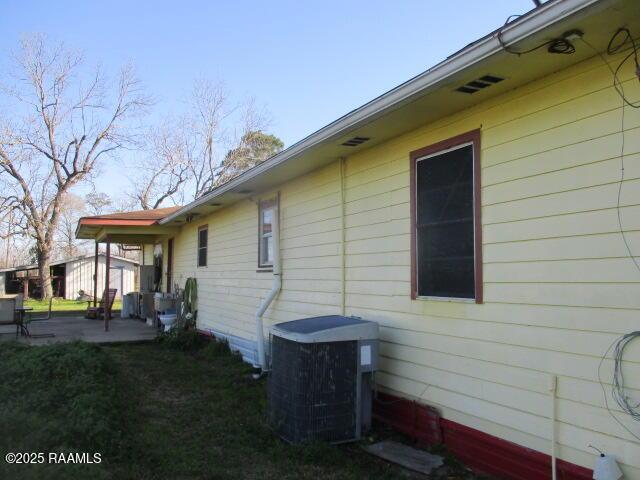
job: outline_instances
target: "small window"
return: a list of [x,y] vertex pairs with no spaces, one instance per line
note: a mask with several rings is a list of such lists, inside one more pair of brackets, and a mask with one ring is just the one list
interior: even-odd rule
[[259,268],[266,268],[273,267],[273,258],[274,254],[273,247],[273,220],[276,213],[276,199],[268,199],[260,202],[259,215]]
[[208,227],[207,225],[199,227],[198,232],[198,237],[197,266],[202,267],[207,265],[208,236]]
[[413,221],[412,244],[412,297],[438,297],[468,299],[475,299],[477,303],[481,303],[482,288],[481,267],[481,242],[479,194],[479,132],[475,131],[412,153],[412,217]]

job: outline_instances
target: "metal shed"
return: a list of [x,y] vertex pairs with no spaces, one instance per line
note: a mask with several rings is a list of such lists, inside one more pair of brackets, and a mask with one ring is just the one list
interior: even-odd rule
[[[79,291],[84,291],[87,295],[92,295],[94,290],[94,255],[84,255],[51,262],[51,274],[53,283],[54,295],[68,299],[77,299],[80,295]],[[0,294],[25,293],[26,296],[37,296],[38,287],[38,274],[37,265],[33,264],[3,269],[0,270]],[[109,269],[110,273],[109,278],[110,287],[117,289],[116,299],[135,290],[139,264],[136,260],[111,255]],[[106,258],[105,254],[99,254],[98,277],[98,296],[104,288]]]

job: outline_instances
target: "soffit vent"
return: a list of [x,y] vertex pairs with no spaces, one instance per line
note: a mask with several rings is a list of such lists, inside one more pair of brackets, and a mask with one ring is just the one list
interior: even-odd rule
[[368,137],[363,137],[357,136],[352,138],[341,144],[341,145],[345,146],[354,147],[362,144],[370,140],[370,138]]
[[485,75],[477,79],[469,82],[464,85],[457,88],[455,90],[462,93],[472,94],[476,92],[491,86],[500,82],[504,80],[504,78],[493,75]]

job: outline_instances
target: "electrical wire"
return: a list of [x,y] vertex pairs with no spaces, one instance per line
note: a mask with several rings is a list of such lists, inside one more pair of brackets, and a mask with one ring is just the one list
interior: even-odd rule
[[[640,102],[633,103],[626,98],[622,84],[618,76],[619,71],[628,60],[633,57],[635,65],[635,73],[640,78],[640,64],[638,58],[638,49],[635,41],[629,29],[625,27],[621,27],[614,33],[609,42],[607,48],[607,55],[615,55],[628,43],[630,43],[632,50],[619,64],[614,71],[606,61],[607,65],[612,72],[614,77],[614,86],[616,90],[621,97],[625,104],[633,108],[640,108]],[[614,47],[614,42],[621,34],[625,35],[624,39],[616,45]],[[595,50],[594,47],[588,44],[591,48]]]
[[545,47],[549,53],[560,54],[571,54],[575,52],[575,46],[567,39],[563,37],[551,39],[529,49],[525,50],[515,50],[513,49],[505,43],[502,37],[504,27],[514,18],[521,16],[522,15],[510,15],[504,23],[503,27],[498,30],[496,35],[497,39],[504,50],[508,53],[520,56],[526,54],[531,53]]
[[[597,54],[612,74],[614,88],[622,100],[621,113],[620,179],[618,186],[616,208],[619,230],[629,257],[640,272],[640,262],[634,255],[624,229],[621,211],[621,200],[625,174],[624,154],[625,150],[625,107],[640,108],[640,102],[632,102],[626,97],[623,84],[619,77],[619,72],[629,59],[633,59],[635,66],[635,74],[640,80],[640,62],[638,58],[638,47],[629,29],[625,27],[620,27],[609,40],[606,51],[609,56],[617,55],[625,46],[630,45],[631,50],[614,69],[601,52],[581,36],[579,38]],[[610,393],[620,408],[634,420],[640,421],[640,402],[632,402],[626,392],[624,377],[622,366],[626,347],[634,340],[640,337],[640,331],[634,331],[620,337],[613,342],[601,358],[598,367],[598,379],[603,392],[606,409],[615,421],[631,435],[639,441],[640,437],[632,431],[614,414],[609,405],[607,394],[601,375],[602,364],[613,347],[614,374]],[[533,52],[547,46],[550,53],[570,54],[575,52],[575,47],[567,38],[563,37],[547,41],[527,50],[519,51],[509,48],[502,39],[503,26],[497,33],[497,38],[504,50],[509,53],[521,55]],[[520,15],[513,15],[508,17],[505,26],[515,17]]]
[[[634,57],[636,65],[636,73],[640,73],[640,67],[638,64],[638,58],[637,47],[629,30],[623,27],[617,30],[611,38],[607,47],[607,55],[614,55],[618,53],[624,44],[630,41],[632,48],[632,52],[627,55],[619,64],[615,70],[610,64],[601,52],[590,43],[582,37],[581,41],[590,48],[597,54],[613,75],[613,85],[622,100],[621,113],[621,135],[620,160],[620,166],[621,172],[618,186],[616,208],[619,231],[620,233],[629,257],[632,261],[639,272],[640,270],[640,262],[633,253],[623,225],[621,209],[621,200],[623,185],[625,178],[625,163],[624,159],[625,145],[625,106],[630,106],[634,108],[640,108],[640,104],[635,104],[626,98],[623,85],[618,75],[622,66],[626,63],[629,58]],[[613,47],[613,42],[623,31],[626,35],[625,39],[617,45]]]
[[[614,69],[602,53],[581,36],[582,41],[597,54],[613,75],[613,86],[622,100],[621,111],[621,129],[620,164],[621,172],[618,186],[616,210],[619,230],[629,256],[636,268],[640,271],[640,265],[633,253],[623,227],[621,211],[621,198],[623,185],[625,178],[624,154],[625,150],[625,106],[640,108],[640,104],[634,103],[627,99],[622,82],[619,77],[620,70],[630,58],[634,59],[636,69],[635,73],[640,76],[640,69],[638,58],[637,46],[629,29],[622,27],[617,30],[609,41],[607,48],[607,54],[611,56],[617,54],[627,43],[631,44],[632,50]],[[627,427],[614,413],[610,407],[606,390],[601,374],[602,366],[609,353],[613,348],[614,373],[611,388],[611,395],[623,412],[627,414],[636,421],[640,421],[640,403],[632,402],[627,394],[622,366],[626,347],[634,340],[640,337],[640,331],[635,331],[624,335],[614,340],[601,358],[597,370],[598,378],[603,394],[605,407],[612,418],[625,430],[636,439],[640,441],[640,436]],[[625,37],[614,46],[614,42],[624,33]]]
[[[610,416],[625,430],[632,436],[640,442],[640,436],[627,427],[613,412],[609,404],[606,388],[602,379],[601,370],[604,362],[612,348],[620,342],[626,336],[622,336],[613,341],[601,358],[597,370],[598,380],[602,390],[605,407]],[[615,366],[613,371],[617,371],[619,364],[621,369],[622,357],[618,359],[614,358]],[[628,335],[636,334],[640,337],[640,332],[633,332]],[[612,393],[616,385],[612,384]],[[614,398],[618,397],[614,394]]]
[[615,345],[613,357],[614,357],[614,375],[612,387],[612,393],[614,398],[623,411],[632,417],[635,421],[640,421],[640,402],[632,402],[627,394],[626,396],[624,377],[622,368],[622,364],[625,348],[635,339],[640,337],[640,331],[636,331],[623,335]]

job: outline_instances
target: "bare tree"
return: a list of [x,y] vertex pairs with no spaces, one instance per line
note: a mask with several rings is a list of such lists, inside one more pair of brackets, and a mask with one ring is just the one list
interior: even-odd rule
[[282,149],[284,144],[276,137],[263,132],[270,123],[270,114],[256,107],[256,103],[252,98],[242,106],[230,106],[229,95],[223,83],[201,80],[195,82],[183,116],[166,122],[162,127],[154,130],[150,142],[152,146],[148,155],[136,167],[137,174],[130,197],[135,199],[139,207],[144,209],[160,207],[167,199],[177,204],[200,197],[209,191],[268,158]]
[[263,129],[270,123],[268,112],[256,108],[255,102],[252,98],[245,106],[241,119],[239,135],[236,131],[233,147],[229,149],[223,159],[214,171],[212,186],[216,187],[229,181],[245,171],[261,163],[282,150],[284,146],[283,142],[277,137],[271,134],[264,133]]
[[13,208],[8,208],[4,205],[0,205],[0,240],[2,244],[2,255],[0,259],[0,265],[4,268],[15,266],[24,262],[26,257],[22,254],[25,250],[24,246],[26,238],[24,232],[26,228],[25,219]]
[[185,186],[189,180],[191,171],[191,159],[192,149],[190,143],[190,137],[183,125],[177,122],[167,122],[161,128],[152,131],[149,135],[151,145],[146,155],[136,162],[137,177],[133,181],[133,191],[130,195],[139,207],[146,210],[158,208],[167,200],[171,200],[173,204],[181,204],[185,195]]
[[190,109],[183,124],[192,132],[191,136],[189,160],[190,172],[193,180],[192,197],[196,198],[213,188],[216,171],[219,160],[218,156],[221,147],[224,143],[226,132],[223,123],[232,115],[236,108],[229,105],[229,95],[223,83],[200,80],[195,82],[192,90],[190,102]]
[[81,56],[67,49],[62,44],[53,45],[42,36],[32,36],[22,41],[15,59],[14,84],[3,87],[4,99],[7,103],[0,113],[0,180],[2,188],[0,202],[25,218],[25,233],[34,239],[43,297],[51,297],[50,261],[64,200],[71,188],[95,174],[99,165],[119,149],[135,141],[135,131],[129,127],[128,120],[143,111],[151,101],[144,93],[130,66],[122,70],[112,90],[98,67],[88,76]]
[[93,215],[101,215],[105,213],[109,209],[112,207],[113,203],[112,199],[106,194],[102,192],[93,191],[89,193],[85,196],[85,203],[86,209],[88,214]]
[[68,193],[61,202],[60,211],[60,215],[55,245],[55,251],[61,256],[65,258],[72,257],[86,252],[87,241],[80,241],[75,238],[75,233],[78,220],[86,213],[86,205],[85,200],[81,197],[72,193]]

